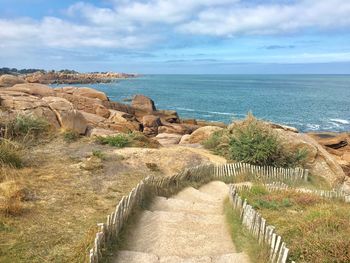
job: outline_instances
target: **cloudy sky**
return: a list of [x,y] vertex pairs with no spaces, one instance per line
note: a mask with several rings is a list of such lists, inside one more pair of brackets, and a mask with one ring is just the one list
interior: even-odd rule
[[65,68],[87,71],[116,71],[146,73],[350,73],[350,0],[99,0],[81,1],[69,0],[0,0],[0,67],[60,69]]

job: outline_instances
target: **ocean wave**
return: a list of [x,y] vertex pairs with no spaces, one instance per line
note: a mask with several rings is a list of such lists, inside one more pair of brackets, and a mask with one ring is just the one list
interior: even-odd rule
[[334,119],[330,119],[330,121],[334,123],[335,121],[335,123],[346,124],[350,124],[350,123],[348,120],[340,119],[336,119],[338,118]]
[[230,115],[242,116],[246,116],[243,114],[238,114],[226,112],[209,111],[197,110],[189,108],[177,107],[176,110],[192,112],[196,112],[206,114],[223,115],[227,115],[232,116]]

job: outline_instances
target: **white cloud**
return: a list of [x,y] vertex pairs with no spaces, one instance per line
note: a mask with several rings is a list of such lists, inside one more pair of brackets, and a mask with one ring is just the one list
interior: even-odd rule
[[291,4],[280,5],[276,4],[269,4],[253,6],[236,5],[228,8],[218,8],[205,10],[201,11],[195,19],[186,23],[179,25],[178,29],[185,33],[210,35],[219,36],[229,36],[237,34],[272,34],[283,33],[312,28],[315,29],[341,28],[341,27],[350,26],[350,1],[338,0],[301,0]]
[[66,9],[66,17],[45,17],[39,20],[27,19],[0,19],[0,37],[2,46],[37,46],[75,48],[87,47],[106,48],[144,48],[171,35],[176,36],[179,32],[188,37],[193,37],[197,35],[206,35],[216,37],[228,37],[239,34],[275,34],[293,32],[309,29],[325,30],[331,28],[342,28],[350,26],[350,0],[296,0],[291,2],[281,1],[279,5],[274,1],[269,1],[262,4],[254,4],[249,0],[140,0],[136,1],[126,0],[111,0],[112,6],[103,8],[84,2],[79,2]]

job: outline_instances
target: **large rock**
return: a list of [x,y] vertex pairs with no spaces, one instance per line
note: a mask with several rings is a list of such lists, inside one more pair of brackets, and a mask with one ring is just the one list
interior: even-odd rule
[[[57,97],[61,97],[67,100],[72,103],[75,109],[89,113],[96,114],[97,110],[101,110],[101,108],[102,107],[104,107],[102,101],[99,99],[95,99],[81,96],[77,96],[63,92],[57,92],[56,95]],[[101,106],[100,108],[97,105]]]
[[56,128],[60,128],[60,125],[55,114],[46,102],[42,100],[37,97],[21,92],[0,90],[0,107],[10,111],[15,112],[19,114],[28,114],[43,118],[47,120],[49,124]]
[[222,128],[215,126],[205,126],[200,128],[199,128],[191,134],[190,138],[188,138],[188,143],[192,144],[196,143],[200,143],[210,138],[213,133],[218,131],[222,130]]
[[151,113],[151,112],[156,111],[156,108],[153,100],[143,95],[135,95],[131,103],[132,107]]
[[162,125],[161,121],[159,117],[154,115],[145,115],[142,120],[143,129],[143,133],[148,136],[154,136],[158,134],[158,127]]
[[120,133],[118,133],[118,132],[101,128],[94,128],[92,127],[88,129],[86,135],[92,137],[101,137],[114,136]]
[[295,152],[299,149],[307,149],[308,155],[306,162],[306,167],[310,170],[311,174],[323,177],[334,187],[338,185],[345,179],[345,175],[342,169],[334,157],[330,154],[315,140],[306,134],[296,133],[292,131],[285,130],[279,129],[275,129],[279,137],[284,144],[286,148],[290,150],[291,152]]
[[74,109],[73,105],[65,99],[57,97],[46,97],[42,99],[44,100],[55,113],[62,129],[76,132],[80,134],[85,134],[87,127],[87,121],[81,113]]
[[170,133],[183,135],[186,134],[190,134],[199,127],[197,126],[183,124],[171,123],[165,123],[163,124],[165,125],[158,127],[158,133]]
[[118,111],[110,110],[111,114],[108,120],[109,126],[110,127],[115,130],[128,132],[126,131],[139,131],[142,129],[141,125],[136,119],[134,116],[127,113]]
[[172,145],[179,144],[180,141],[182,136],[178,134],[174,134],[162,133],[160,134],[159,134],[154,138],[163,146],[167,146]]
[[24,84],[17,84],[10,88],[6,88],[8,89],[6,90],[15,91],[26,93],[35,96],[43,97],[50,96],[54,96],[55,94],[54,90],[48,86],[40,84],[30,83],[26,83]]
[[102,92],[91,88],[85,87],[64,87],[62,88],[56,88],[55,90],[59,92],[63,92],[68,94],[76,96],[80,96],[94,99],[98,99],[102,101],[107,101],[109,100],[105,93]]
[[17,84],[25,83],[25,80],[20,77],[16,76],[10,75],[5,74],[0,76],[0,87],[11,87]]

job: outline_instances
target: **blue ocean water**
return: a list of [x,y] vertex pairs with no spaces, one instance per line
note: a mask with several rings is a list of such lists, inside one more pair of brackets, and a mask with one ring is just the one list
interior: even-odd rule
[[93,87],[106,93],[112,100],[121,101],[136,94],[143,94],[150,97],[155,101],[157,108],[176,110],[182,118],[193,118],[230,123],[233,119],[242,118],[251,110],[256,117],[275,122],[293,126],[303,131],[350,131],[350,75],[146,75],[132,79],[128,79],[106,84],[82,85]]

